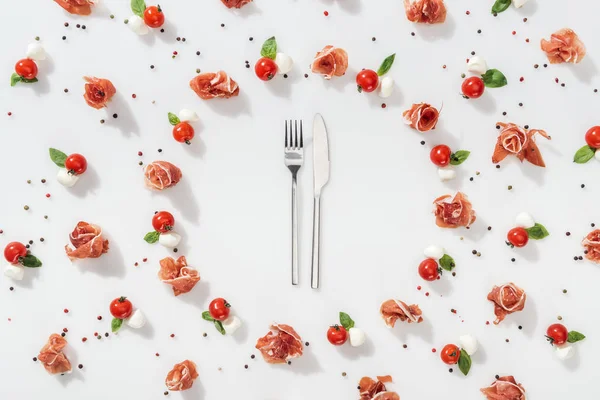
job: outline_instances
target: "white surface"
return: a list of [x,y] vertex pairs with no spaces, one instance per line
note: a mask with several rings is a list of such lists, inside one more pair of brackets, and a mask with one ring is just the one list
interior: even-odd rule
[[[0,220],[0,248],[12,240],[35,240],[32,250],[45,264],[16,283],[0,277],[0,399],[163,399],[165,376],[174,364],[188,358],[197,363],[200,375],[190,393],[170,393],[170,399],[358,399],[357,382],[364,375],[392,374],[402,400],[483,399],[478,389],[492,383],[495,374],[513,374],[533,399],[597,398],[598,319],[600,304],[596,297],[600,268],[586,261],[572,261],[582,251],[579,242],[598,218],[598,164],[574,165],[571,157],[584,143],[584,132],[598,121],[600,44],[596,24],[600,3],[586,0],[532,1],[519,10],[512,7],[495,19],[489,13],[492,1],[448,0],[448,19],[443,26],[415,26],[406,20],[400,0],[326,0],[320,1],[260,0],[240,11],[227,10],[219,1],[160,1],[168,21],[165,34],[135,35],[122,21],[131,15],[127,1],[103,1],[90,18],[71,17],[50,0],[37,0],[26,7],[4,7],[0,97],[0,144],[4,166]],[[283,120],[302,117],[309,128],[315,112],[323,113],[329,132],[332,177],[323,196],[321,291],[309,289],[312,190],[311,129],[306,129],[306,164],[300,172],[301,285],[290,286],[290,175],[283,163]],[[177,255],[185,255],[203,278],[191,293],[176,297],[156,276],[161,258],[175,254],[141,240],[150,229],[154,210],[172,211],[184,239]],[[495,121],[509,121],[548,131],[553,141],[537,140],[548,167],[544,170],[508,157],[498,171],[490,161],[497,134]],[[273,321],[291,324],[310,346],[291,366],[267,365],[253,345]],[[458,188],[468,194],[479,217],[471,230],[442,230],[434,225],[431,201]],[[508,87],[488,90],[481,99],[466,101],[457,94],[472,50],[508,76]],[[565,26],[574,29],[589,48],[582,64],[541,67],[546,61],[538,40]],[[96,260],[69,262],[63,248],[79,219],[99,224],[110,241],[110,252]],[[204,103],[187,87],[197,68],[207,71],[225,69],[242,87],[239,98]],[[296,63],[289,77],[260,82],[243,63],[257,61],[262,41],[272,35]],[[396,79],[396,90],[383,110],[377,94],[357,94],[353,77],[362,67],[375,68],[391,52],[399,53],[390,74]],[[67,353],[76,369],[70,376],[50,376],[33,360],[49,335],[69,328]],[[481,342],[468,378],[449,370],[430,349],[454,342],[467,331]],[[494,327],[493,305],[485,299],[493,285],[513,281],[527,291],[526,309]],[[350,62],[348,75],[328,82],[315,75],[304,78],[313,54],[329,43],[348,50]],[[146,313],[149,325],[138,331],[126,329],[97,341],[92,333],[110,331],[109,302],[123,294]],[[430,243],[441,244],[456,261],[456,278],[446,273],[439,282],[426,283],[416,274],[423,248]],[[176,163],[185,175],[179,185],[160,194],[146,190],[138,163],[162,159]],[[40,65],[39,84],[8,86],[12,68],[38,34],[49,55]],[[66,189],[53,179],[56,168],[47,155],[50,147],[85,155],[90,166],[75,187]],[[542,335],[559,314],[565,325],[587,335],[572,360],[559,361]],[[552,234],[519,250],[504,246],[505,235],[521,210],[529,210]],[[472,151],[453,182],[441,183],[428,155],[432,146],[441,143]],[[233,337],[222,337],[200,314],[218,296],[226,297],[245,324]],[[378,313],[380,303],[390,297],[421,305],[425,322],[387,329]],[[360,348],[330,346],[325,337],[327,326],[337,322],[339,310],[347,311],[369,337]],[[437,130],[420,135],[402,122],[402,111],[423,100],[443,109]],[[91,109],[83,100],[84,75],[110,78],[119,92],[106,111]],[[192,146],[174,142],[166,114],[186,107],[200,113]]]

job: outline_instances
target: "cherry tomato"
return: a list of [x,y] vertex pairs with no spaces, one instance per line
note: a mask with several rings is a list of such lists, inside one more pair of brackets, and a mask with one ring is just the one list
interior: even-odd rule
[[379,77],[375,71],[368,69],[360,71],[357,75],[356,80],[357,87],[359,92],[373,92],[378,86],[379,81]]
[[523,247],[527,244],[529,239],[527,231],[521,227],[517,227],[510,230],[507,235],[507,239],[509,243],[516,247]]
[[259,59],[255,65],[255,73],[259,79],[264,81],[268,81],[272,79],[275,75],[278,69],[276,63],[272,59],[265,57]]
[[160,233],[166,233],[172,230],[175,222],[173,215],[171,213],[164,211],[160,211],[153,216],[152,221],[152,225],[155,230]]
[[547,328],[546,336],[552,345],[562,345],[567,341],[568,337],[568,333],[567,329],[564,325],[560,324],[552,324]]
[[5,247],[4,252],[4,256],[7,261],[12,264],[16,264],[19,263],[19,258],[27,256],[27,248],[22,243],[18,242],[11,242]]
[[161,9],[159,4],[159,6],[150,6],[146,8],[143,14],[143,18],[146,25],[152,28],[159,28],[164,24],[165,20],[164,14]]
[[65,168],[70,172],[76,175],[80,175],[84,173],[87,169],[87,161],[85,157],[80,154],[74,153],[67,157],[65,161]]
[[347,330],[342,326],[338,325],[334,325],[329,328],[327,332],[327,338],[330,343],[337,346],[344,344],[346,342],[348,335]]
[[133,309],[132,303],[124,297],[122,296],[115,299],[111,302],[110,307],[110,312],[113,317],[119,319],[125,319],[129,317],[132,313]]
[[482,79],[478,77],[472,77],[465,79],[462,85],[462,91],[463,95],[467,98],[479,98],[484,92],[485,87],[484,83]]
[[193,139],[195,133],[193,127],[187,122],[179,122],[173,129],[173,136],[176,141],[188,144],[190,144],[191,139]]
[[595,149],[600,148],[600,126],[594,126],[587,131],[585,135],[585,139],[587,144],[591,147]]
[[230,313],[230,309],[231,305],[223,298],[217,298],[212,300],[209,306],[209,312],[212,318],[216,320],[221,321],[227,319]]
[[38,68],[36,64],[32,59],[26,58],[27,59],[22,59],[17,62],[15,66],[15,72],[23,78],[30,80],[36,78],[38,72]]
[[438,166],[443,167],[447,166],[449,164],[451,155],[452,154],[451,150],[448,146],[444,145],[438,145],[433,148],[430,153],[430,158],[433,163]]
[[450,365],[455,364],[457,363],[460,356],[460,351],[458,347],[456,345],[452,344],[447,344],[442,350],[440,355],[443,362]]
[[423,279],[428,281],[432,281],[436,280],[439,276],[439,267],[437,261],[431,258],[427,258],[421,262],[418,268],[418,273]]

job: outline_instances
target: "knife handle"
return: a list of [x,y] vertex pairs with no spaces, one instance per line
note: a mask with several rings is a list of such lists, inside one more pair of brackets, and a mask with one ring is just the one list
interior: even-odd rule
[[292,285],[298,285],[299,280],[298,273],[298,219],[297,196],[297,178],[295,173],[292,178]]
[[314,198],[313,226],[313,237],[312,256],[311,279],[311,286],[314,290],[319,288],[320,274],[320,225],[321,220],[320,215],[321,198],[319,196]]

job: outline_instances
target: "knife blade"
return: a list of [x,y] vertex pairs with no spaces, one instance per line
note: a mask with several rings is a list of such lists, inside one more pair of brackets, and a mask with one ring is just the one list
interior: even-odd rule
[[321,194],[323,187],[328,183],[330,172],[330,165],[328,139],[326,127],[323,119],[320,114],[316,114],[313,123],[313,159],[314,181],[314,197],[313,230],[312,262],[311,273],[311,287],[318,290],[320,282],[320,228],[321,218],[320,214],[321,202]]

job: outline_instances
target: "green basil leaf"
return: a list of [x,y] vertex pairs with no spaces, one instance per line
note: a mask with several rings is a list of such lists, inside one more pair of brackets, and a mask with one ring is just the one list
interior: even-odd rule
[[510,6],[511,2],[511,0],[496,0],[496,1],[492,8],[492,13],[500,13],[506,10]]
[[38,78],[28,79],[21,77],[20,81],[24,83],[33,83],[38,82]]
[[30,268],[37,268],[42,266],[42,262],[34,256],[30,254],[29,254],[24,257],[19,258],[19,261],[22,266]]
[[341,312],[340,311],[339,316],[340,324],[347,330],[354,327],[355,323],[347,313]]
[[585,145],[576,152],[573,161],[576,163],[582,164],[586,163],[594,157],[595,153],[596,150],[587,145]]
[[503,73],[496,69],[488,69],[482,76],[485,86],[491,88],[498,88],[507,85],[507,80]]
[[213,322],[214,320],[210,314],[210,312],[208,311],[204,311],[202,314],[202,318],[207,321]]
[[11,81],[11,86],[15,86],[17,83],[21,81],[21,77],[16,73],[13,73],[11,76],[10,83]]
[[131,0],[131,8],[134,14],[139,16],[139,17],[143,18],[143,14],[146,8],[146,4],[145,4],[144,0]]
[[181,122],[177,115],[174,114],[170,112],[168,114],[168,118],[171,125],[176,125]]
[[121,327],[123,323],[124,320],[123,319],[113,318],[111,322],[111,328],[113,333],[117,332]]
[[58,166],[64,168],[65,168],[65,163],[67,156],[66,154],[59,150],[58,149],[50,148],[49,151],[50,157],[53,162]]
[[453,259],[453,258],[446,254],[445,253],[443,257],[439,259],[439,263],[441,267],[445,270],[450,271],[455,267],[455,263]]
[[470,151],[463,150],[459,150],[451,155],[450,160],[450,164],[453,165],[459,165],[463,163],[469,156],[470,155]]
[[471,358],[467,352],[463,349],[461,349],[460,356],[459,355],[458,365],[460,370],[465,376],[469,373],[471,366],[472,363]]
[[261,56],[266,57],[271,59],[275,59],[276,58],[277,50],[277,43],[275,37],[273,36],[268,39],[264,42],[262,47],[261,50]]
[[391,68],[394,62],[396,54],[394,53],[386,58],[382,63],[377,72],[377,76],[382,76],[388,72]]
[[549,236],[549,233],[544,226],[538,223],[534,223],[536,224],[531,228],[527,228],[526,230],[530,239],[538,240],[546,237]]
[[214,324],[217,330],[223,335],[227,334],[221,322],[217,320],[214,320]]
[[153,244],[159,241],[160,233],[156,231],[150,231],[152,232],[148,232],[144,237],[144,240],[148,243]]
[[575,331],[570,331],[568,334],[568,340],[566,340],[570,343],[575,343],[582,340],[586,338],[582,333]]

